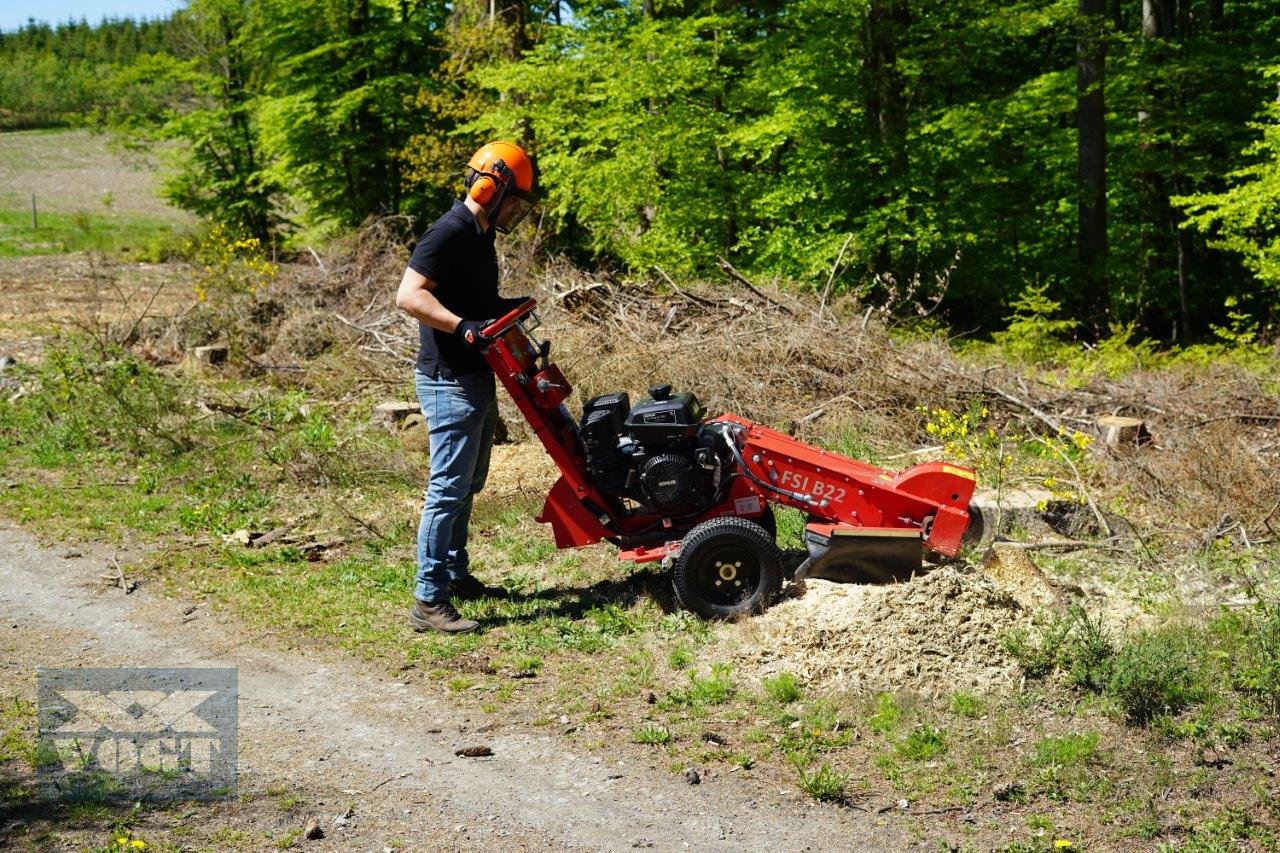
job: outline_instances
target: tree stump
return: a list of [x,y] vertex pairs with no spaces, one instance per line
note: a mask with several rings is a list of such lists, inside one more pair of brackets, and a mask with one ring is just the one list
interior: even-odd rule
[[371,420],[374,425],[381,426],[395,433],[399,428],[400,423],[413,414],[420,413],[420,407],[417,402],[397,401],[386,401],[375,406],[373,412]]
[[1114,450],[1133,448],[1146,444],[1151,440],[1151,436],[1142,420],[1130,417],[1113,415],[1098,417],[1096,423],[1105,446]]
[[216,366],[226,363],[229,353],[229,348],[225,345],[215,344],[195,347],[192,352],[193,359],[202,366]]

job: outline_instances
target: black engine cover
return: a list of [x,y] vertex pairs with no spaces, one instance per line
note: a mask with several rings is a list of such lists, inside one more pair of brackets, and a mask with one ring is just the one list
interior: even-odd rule
[[705,412],[694,394],[687,392],[672,394],[669,386],[660,386],[651,390],[650,397],[639,402],[631,409],[625,423],[626,430],[638,442],[648,448],[667,447],[695,440],[696,433]]
[[674,514],[695,509],[703,502],[706,489],[705,474],[689,455],[677,453],[661,453],[645,460],[641,465],[639,475],[640,487],[646,499],[645,503],[658,512]]

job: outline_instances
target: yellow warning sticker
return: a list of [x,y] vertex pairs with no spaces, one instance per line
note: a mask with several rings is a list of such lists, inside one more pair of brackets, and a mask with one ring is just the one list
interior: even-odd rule
[[945,464],[942,469],[944,473],[962,477],[963,478],[971,480],[976,480],[976,475],[972,471]]

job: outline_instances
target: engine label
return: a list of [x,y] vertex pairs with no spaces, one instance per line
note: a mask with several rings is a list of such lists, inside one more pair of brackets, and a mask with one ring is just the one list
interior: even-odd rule
[[758,496],[749,496],[735,499],[734,504],[734,511],[736,515],[754,515],[758,514],[762,511],[761,500]]
[[814,479],[791,470],[782,470],[780,477],[780,485],[794,490],[800,493],[810,495],[815,499],[827,499],[834,502],[843,501],[846,495],[846,488],[840,487]]

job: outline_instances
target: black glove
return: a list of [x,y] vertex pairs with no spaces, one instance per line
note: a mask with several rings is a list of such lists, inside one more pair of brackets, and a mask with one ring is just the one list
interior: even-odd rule
[[493,338],[488,337],[483,334],[483,330],[494,322],[493,320],[480,321],[470,320],[463,320],[456,326],[455,332],[469,348],[479,351],[484,349],[493,342]]

